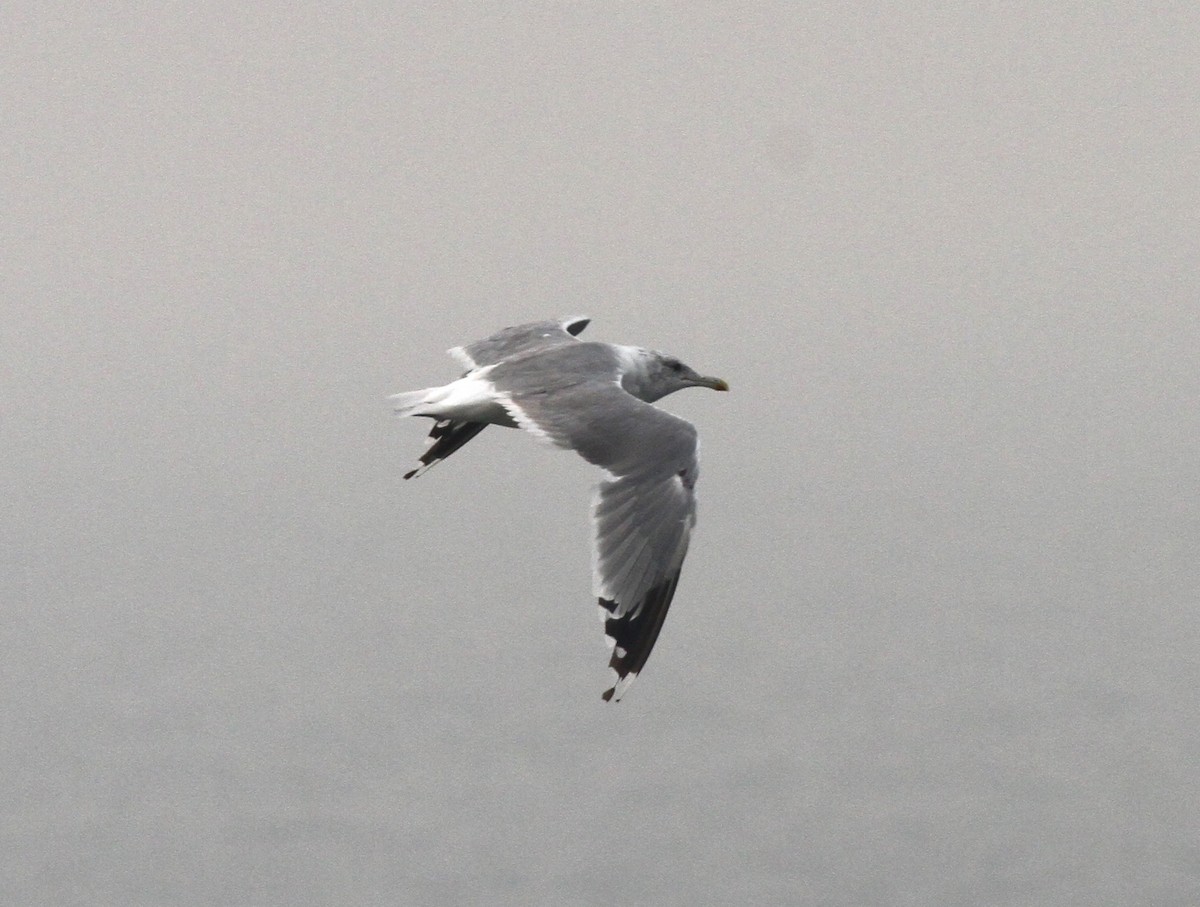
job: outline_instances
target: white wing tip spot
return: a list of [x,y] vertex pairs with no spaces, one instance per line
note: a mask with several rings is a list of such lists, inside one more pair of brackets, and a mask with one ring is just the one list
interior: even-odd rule
[[[605,642],[608,648],[614,651],[617,658],[624,658],[627,654],[627,650],[617,645],[616,639],[605,631],[604,636]],[[606,625],[607,619],[611,616],[607,610],[602,606],[598,606],[597,611],[602,625]]]
[[[622,677],[618,677],[613,684],[601,697],[606,701],[620,701],[636,678],[637,672],[631,672]],[[617,675],[614,669],[613,674]]]

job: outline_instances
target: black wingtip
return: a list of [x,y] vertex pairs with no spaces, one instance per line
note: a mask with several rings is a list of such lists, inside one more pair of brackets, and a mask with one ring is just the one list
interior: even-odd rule
[[459,449],[486,428],[486,423],[466,422],[442,419],[437,421],[431,430],[427,439],[428,449],[418,458],[419,465],[404,475],[404,479],[418,477]]
[[576,336],[584,330],[590,322],[590,317],[574,317],[569,319],[563,324],[563,328],[572,336]]

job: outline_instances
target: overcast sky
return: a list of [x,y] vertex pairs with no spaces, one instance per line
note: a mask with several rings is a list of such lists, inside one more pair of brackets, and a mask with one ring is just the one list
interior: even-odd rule
[[[16,1],[1,16],[0,317],[0,902],[27,905],[235,905],[1156,904],[1200,904],[1200,13],[1194,3],[844,4],[36,4]],[[455,377],[446,349],[523,320],[590,314],[589,338],[660,348],[731,384],[733,393],[681,392],[662,405],[696,423],[702,440],[700,522],[670,617],[646,670],[619,706],[601,703],[608,659],[590,592],[589,466],[514,431],[492,430],[421,479],[405,483],[428,425],[392,420],[385,396]]]

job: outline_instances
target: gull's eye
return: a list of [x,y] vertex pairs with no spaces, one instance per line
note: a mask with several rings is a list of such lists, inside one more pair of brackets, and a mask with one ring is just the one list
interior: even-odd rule
[[683,369],[682,364],[678,361],[673,361],[668,362],[668,366],[673,372],[680,373]]

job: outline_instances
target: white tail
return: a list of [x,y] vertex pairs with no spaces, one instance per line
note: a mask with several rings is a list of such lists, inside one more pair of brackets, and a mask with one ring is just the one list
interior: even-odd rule
[[428,401],[431,389],[427,389],[415,391],[398,393],[389,397],[393,404],[396,415],[401,417],[417,415],[421,415],[420,410]]
[[435,418],[511,425],[515,424],[500,402],[492,385],[476,372],[441,387],[433,387],[422,390],[397,394],[391,397],[395,411],[400,416],[427,416]]

